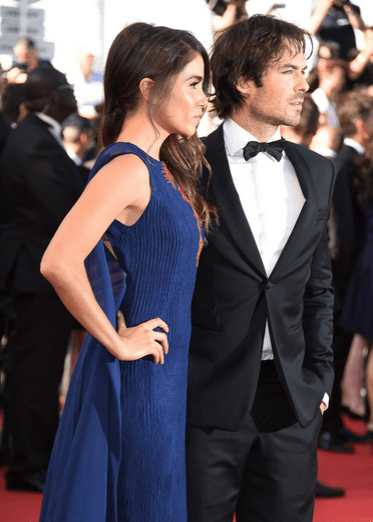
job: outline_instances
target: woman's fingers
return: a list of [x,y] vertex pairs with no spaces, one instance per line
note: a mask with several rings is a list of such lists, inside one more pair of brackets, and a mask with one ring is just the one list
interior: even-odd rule
[[169,349],[167,336],[165,333],[154,331],[154,339],[159,343],[162,345],[164,354],[167,354]]
[[152,330],[158,327],[162,329],[167,333],[169,330],[168,326],[162,319],[158,318],[153,318],[141,324],[146,325]]
[[120,311],[118,311],[117,318],[117,325],[118,333],[127,328],[126,325],[124,316],[122,312]]
[[[135,327],[127,328],[123,314],[119,310],[117,319],[118,329],[118,333],[122,338],[127,340],[127,346],[122,360],[134,360],[152,354],[155,364],[164,363],[164,356],[169,350],[167,335],[164,333],[169,331],[168,325],[161,318],[155,318],[142,323]],[[161,328],[163,332],[154,330],[157,328]]]

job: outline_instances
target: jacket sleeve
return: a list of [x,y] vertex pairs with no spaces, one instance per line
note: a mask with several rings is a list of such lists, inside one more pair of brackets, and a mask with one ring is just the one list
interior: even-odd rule
[[309,368],[318,376],[325,386],[325,391],[330,396],[334,377],[333,368],[333,353],[332,349],[334,292],[332,285],[332,277],[330,257],[328,247],[326,228],[313,255],[309,279],[307,283],[303,299],[304,308],[303,317],[303,327],[305,339],[306,352],[303,366]]

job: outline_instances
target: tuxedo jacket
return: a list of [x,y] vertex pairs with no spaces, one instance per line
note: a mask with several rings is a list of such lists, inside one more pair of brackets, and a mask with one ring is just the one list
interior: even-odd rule
[[3,292],[10,289],[24,293],[54,293],[53,288],[40,273],[40,262],[44,252],[59,225],[80,195],[84,187],[82,176],[79,170],[50,132],[48,125],[34,114],[29,114],[11,133],[4,147],[1,159],[1,174],[4,191],[10,215],[10,224],[2,234],[0,240],[0,288]]
[[204,172],[204,187],[208,186],[207,200],[218,208],[219,220],[207,237],[208,243],[201,253],[192,310],[193,329],[191,341],[188,398],[188,424],[234,431],[239,429],[254,400],[259,375],[265,326],[268,319],[276,369],[281,382],[299,422],[303,427],[307,426],[317,414],[325,392],[331,394],[333,379],[332,357],[333,299],[332,279],[326,233],[326,222],[330,208],[334,178],[334,168],[331,161],[301,146],[290,143],[286,145],[286,153],[294,167],[306,201],[293,230],[272,273],[267,277],[260,254],[233,183],[225,150],[222,126],[205,138],[206,156],[213,172],[209,185]]

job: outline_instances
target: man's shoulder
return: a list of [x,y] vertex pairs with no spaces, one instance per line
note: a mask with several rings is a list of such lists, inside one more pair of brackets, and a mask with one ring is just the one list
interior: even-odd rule
[[345,161],[349,159],[353,160],[358,154],[357,150],[353,147],[344,143],[343,142],[337,153],[336,160],[337,161]]
[[213,131],[207,136],[201,138],[202,141],[208,150],[214,148],[219,147],[224,145],[224,144],[223,128],[221,124],[218,128]]
[[297,144],[288,141],[285,151],[289,150],[289,147],[298,154],[300,154],[307,163],[307,164],[312,171],[316,168],[326,169],[329,170],[329,169],[333,170],[333,162],[328,158],[316,152],[311,150],[303,145]]
[[24,119],[19,122],[15,128],[11,131],[11,136],[8,140],[7,144],[10,144],[14,146],[19,146],[20,149],[24,148],[28,145],[34,144],[38,143],[41,139],[49,139],[50,132],[47,125],[34,114],[30,113]]
[[334,161],[335,166],[337,173],[342,172],[340,171],[344,170],[348,171],[356,169],[356,160],[358,156],[359,158],[359,153],[352,147],[343,143],[340,148]]
[[15,153],[19,161],[28,161],[33,158],[40,157],[49,158],[53,161],[58,162],[64,161],[65,158],[69,158],[64,149],[57,141],[49,130],[48,125],[34,114],[30,113],[23,120],[18,123],[17,127],[12,130],[10,135],[5,144],[2,155],[8,159],[13,160]]

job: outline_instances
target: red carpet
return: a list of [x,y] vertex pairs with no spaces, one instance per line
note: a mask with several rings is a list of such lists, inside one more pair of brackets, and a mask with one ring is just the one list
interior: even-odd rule
[[[345,497],[334,499],[316,499],[314,522],[373,522],[373,443],[354,444],[355,453],[342,455],[321,450],[319,452],[319,479],[329,485],[346,489]],[[42,495],[37,493],[19,493],[6,491],[4,485],[4,470],[3,467],[0,471],[0,522],[38,522]],[[346,421],[346,426],[357,432],[363,430],[363,423]]]
[[[373,442],[361,444],[354,444],[355,454],[340,454],[319,450],[319,479],[327,485],[344,488],[346,492],[344,497],[337,499],[317,499],[315,506],[314,522],[373,522]],[[350,420],[344,417],[346,427],[360,434],[364,433],[364,423]]]

